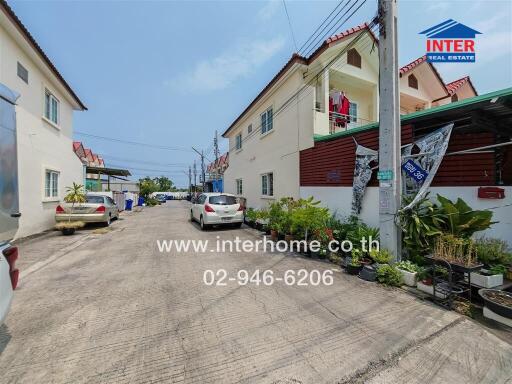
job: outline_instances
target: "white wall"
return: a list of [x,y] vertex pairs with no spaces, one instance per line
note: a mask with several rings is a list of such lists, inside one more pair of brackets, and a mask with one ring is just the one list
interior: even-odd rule
[[[17,123],[18,168],[21,219],[16,238],[24,237],[51,228],[54,224],[55,207],[65,194],[65,188],[74,182],[84,184],[82,163],[74,153],[72,147],[72,129],[73,109],[68,96],[60,92],[61,87],[55,78],[48,77],[34,61],[32,56],[28,55],[2,24],[0,28],[0,82],[21,94],[16,107]],[[49,89],[60,101],[60,126],[55,126],[44,119],[44,96],[45,88]],[[55,199],[44,199],[44,182],[45,168],[59,172],[59,196]],[[18,60],[29,72],[29,83],[27,84],[17,76],[17,64]]]
[[[349,216],[351,212],[352,191],[352,187],[300,187],[300,196],[304,198],[312,196],[317,200],[321,201],[323,206],[327,207],[333,212],[335,211],[343,217]],[[506,198],[501,200],[481,199],[477,197],[477,193],[478,187],[431,187],[430,197],[435,200],[436,195],[439,194],[454,201],[459,197],[463,199],[470,207],[476,210],[481,210],[510,204],[512,200],[512,187],[504,187]],[[489,229],[478,233],[478,236],[484,235],[492,237],[500,238],[506,241],[512,246],[512,206],[508,206],[500,209],[493,209],[493,221],[499,221]],[[368,187],[364,197],[360,218],[366,223],[372,226],[378,226],[379,222],[378,209],[378,187]]]
[[[254,112],[250,114],[237,125],[229,134],[230,164],[224,174],[224,188],[226,192],[236,194],[236,179],[242,178],[243,182],[243,192],[242,196],[246,198],[248,207],[258,208],[267,206],[268,202],[280,197],[287,196],[298,198],[299,194],[299,150],[313,146],[313,128],[314,86],[310,87],[305,91],[286,108],[280,113],[276,113],[279,109],[291,95],[295,93],[303,83],[302,72],[297,69],[279,88],[275,93],[271,93],[254,108]],[[273,105],[274,118],[272,131],[266,134],[255,132],[261,125],[260,114]],[[261,173],[274,172],[274,197],[266,197],[261,195]],[[235,137],[241,131],[243,140],[247,139],[249,123],[253,128],[253,135],[243,142],[241,150],[235,150]]]

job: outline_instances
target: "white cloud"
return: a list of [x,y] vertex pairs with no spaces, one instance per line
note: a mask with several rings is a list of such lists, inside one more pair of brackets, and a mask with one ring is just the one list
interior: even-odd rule
[[167,84],[177,87],[182,90],[191,91],[213,91],[227,88],[237,80],[248,76],[265,63],[284,46],[285,40],[283,37],[278,37],[268,40],[264,40],[252,41],[246,44],[240,44],[214,58],[198,62],[192,71],[184,74]]
[[266,2],[266,4],[258,11],[257,15],[258,19],[262,20],[263,21],[267,21],[271,19],[277,12],[281,4],[278,0],[270,0]]
[[427,6],[427,12],[438,13],[447,11],[451,4],[450,2],[444,1],[438,1],[436,2],[430,2]]

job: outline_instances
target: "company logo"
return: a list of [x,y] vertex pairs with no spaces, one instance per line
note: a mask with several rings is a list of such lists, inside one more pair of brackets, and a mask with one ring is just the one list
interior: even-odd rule
[[427,36],[426,42],[427,62],[475,62],[475,36],[481,33],[456,21],[450,19],[423,31],[419,33]]

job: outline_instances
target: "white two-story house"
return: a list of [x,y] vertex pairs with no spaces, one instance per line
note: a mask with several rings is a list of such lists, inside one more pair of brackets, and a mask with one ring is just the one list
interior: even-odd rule
[[[230,164],[224,175],[224,190],[247,198],[247,206],[258,208],[277,198],[288,196],[296,198],[300,197],[299,177],[299,152],[314,145],[314,138],[360,127],[377,122],[379,113],[378,68],[378,41],[366,23],[327,39],[317,50],[307,57],[294,54],[288,62],[226,130],[222,135],[229,140]],[[401,113],[406,114],[451,101],[453,94],[459,93],[461,98],[476,96],[473,86],[456,87],[448,88],[432,64],[427,62],[424,56],[400,69],[400,95]],[[333,109],[333,94],[342,94],[347,101],[346,110]]]
[[16,105],[19,196],[19,203],[21,215],[17,238],[28,236],[50,228],[55,224],[54,218],[55,208],[65,194],[65,188],[75,182],[84,184],[84,169],[82,163],[73,150],[73,111],[82,111],[87,109],[6,2],[0,1],[0,82],[20,94]]

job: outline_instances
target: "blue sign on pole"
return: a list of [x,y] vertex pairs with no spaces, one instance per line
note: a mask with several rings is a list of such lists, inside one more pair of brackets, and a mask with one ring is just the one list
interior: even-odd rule
[[410,158],[407,162],[402,165],[402,169],[412,178],[418,183],[423,183],[424,179],[425,180],[428,175],[428,173],[424,170],[416,163],[412,160]]

